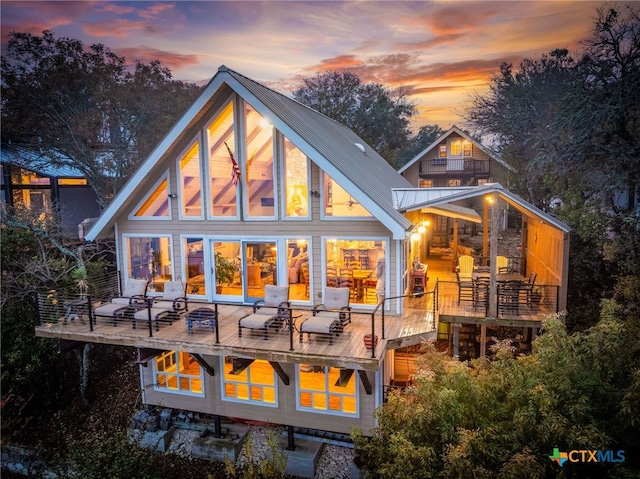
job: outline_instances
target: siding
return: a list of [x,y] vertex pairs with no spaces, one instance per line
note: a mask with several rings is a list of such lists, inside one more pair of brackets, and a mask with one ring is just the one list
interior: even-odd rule
[[204,398],[154,391],[153,386],[152,368],[150,363],[146,368],[141,366],[141,373],[146,404],[177,409],[182,409],[230,417],[240,417],[244,419],[269,422],[276,424],[290,425],[350,434],[352,427],[358,427],[366,432],[374,427],[375,392],[376,388],[375,374],[367,372],[373,391],[372,395],[367,395],[357,373],[353,373],[358,386],[359,418],[301,411],[296,410],[296,364],[280,364],[290,379],[290,386],[285,386],[279,378],[277,387],[278,407],[261,406],[222,400],[222,390],[220,365],[222,360],[217,356],[205,356],[204,358],[214,369],[217,374],[213,377],[205,373],[204,387],[206,392]]

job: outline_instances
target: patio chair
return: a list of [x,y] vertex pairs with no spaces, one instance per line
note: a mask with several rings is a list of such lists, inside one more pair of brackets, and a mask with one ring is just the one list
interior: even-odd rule
[[474,269],[474,258],[469,255],[463,255],[458,258],[458,266],[457,271],[460,277],[464,280],[471,279]]
[[470,275],[468,277],[464,277],[458,272],[456,272],[458,289],[458,298],[457,303],[459,306],[461,301],[474,301],[474,283]]
[[510,270],[508,266],[508,258],[504,256],[497,256],[496,261],[496,273],[499,274],[506,274],[510,272]]
[[146,304],[146,294],[149,282],[145,279],[139,279],[129,278],[125,288],[122,292],[121,296],[117,297],[111,299],[110,303],[99,306],[94,309],[94,317],[104,317],[112,320],[115,327],[118,319],[125,317],[126,313],[134,311],[142,307]]
[[342,333],[346,325],[351,322],[350,292],[349,288],[325,288],[324,303],[315,306],[313,309],[313,316],[304,321],[300,325],[300,342],[303,342],[303,336],[306,332],[309,338],[311,333],[321,334],[329,336],[329,343],[332,344],[333,336]]
[[187,284],[181,281],[165,281],[163,294],[156,299],[148,298],[146,308],[135,311],[133,315],[133,328],[136,329],[136,321],[153,321],[157,332],[159,329],[159,322],[162,321],[172,324],[173,321],[179,319],[181,314],[188,311],[188,300],[186,295],[187,289]]
[[266,284],[265,287],[265,298],[255,302],[253,308],[253,313],[238,320],[238,336],[242,338],[242,328],[261,331],[266,341],[268,338],[269,327],[281,327],[284,322],[289,319],[289,309],[290,305],[289,298],[289,286],[278,286]]
[[329,287],[338,287],[338,278],[337,269],[334,267],[327,267],[326,270],[326,286]]

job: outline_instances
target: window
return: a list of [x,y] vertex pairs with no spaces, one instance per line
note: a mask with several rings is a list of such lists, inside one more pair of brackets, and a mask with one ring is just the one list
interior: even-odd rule
[[168,174],[165,174],[155,186],[152,189],[138,206],[134,210],[132,217],[133,219],[146,218],[160,219],[159,218],[169,219],[170,215],[168,192]]
[[204,279],[204,243],[202,238],[183,238],[183,264],[186,265],[186,275],[188,287],[188,294],[201,295],[206,295],[206,283]]
[[336,239],[325,239],[325,256],[326,260],[325,283],[326,287],[348,287],[351,291],[350,304],[377,305],[377,290],[384,289],[385,273],[385,254],[386,242],[372,239]]
[[246,156],[244,182],[246,193],[247,212],[249,217],[275,217],[274,190],[274,141],[273,126],[249,105],[245,103],[246,140]]
[[58,185],[71,186],[86,185],[88,184],[86,179],[82,178],[60,178],[58,181]]
[[284,168],[286,197],[285,201],[286,209],[285,217],[309,217],[310,211],[308,205],[309,199],[308,176],[308,164],[306,156],[290,141],[284,137]]
[[[206,129],[208,167],[210,194],[210,216],[215,217],[237,217],[238,213],[237,204],[237,186],[240,174],[238,162],[239,160],[235,154],[234,113],[233,102],[230,100],[213,119]],[[234,174],[236,170],[238,174]]]
[[297,406],[299,410],[323,413],[358,417],[357,375],[352,370],[350,375],[338,368],[305,364],[300,364],[298,368],[297,387]]
[[223,366],[224,375],[222,379],[223,383],[223,391],[222,396],[223,400],[245,402],[262,405],[277,407],[277,398],[276,379],[275,372],[270,364],[264,360],[256,360],[252,361],[244,359],[225,356]]
[[452,141],[450,145],[451,149],[451,155],[454,156],[460,156],[461,154],[461,147],[462,145],[461,141]]
[[204,396],[203,383],[203,372],[201,367],[197,363],[189,354],[184,352],[170,351],[158,355],[153,361],[154,389],[158,391],[163,391],[188,395]]
[[431,179],[420,179],[419,181],[419,185],[417,185],[421,188],[429,188],[433,187],[433,180]]
[[181,191],[180,192],[181,215],[185,217],[202,218],[202,197],[200,167],[200,150],[198,141],[194,141],[185,154],[179,159],[179,179]]
[[51,182],[49,177],[42,176],[37,173],[27,170],[19,168],[11,168],[11,181],[13,185],[50,185]]
[[439,157],[442,158],[446,158],[447,156],[447,149],[446,145],[440,145],[439,148]]
[[462,180],[458,178],[456,179],[449,179],[448,182],[448,186],[451,187],[458,187],[462,186]]
[[150,290],[163,291],[163,285],[164,281],[173,279],[170,253],[171,249],[171,242],[170,237],[166,236],[156,237],[147,237],[125,236],[126,252],[126,270],[129,277],[139,279],[147,279],[152,282],[150,286]]
[[328,217],[371,217],[372,215],[356,200],[352,196],[325,173],[324,174],[324,215]]
[[239,272],[243,270],[241,267],[241,243],[238,241],[213,241],[213,260],[215,267],[215,287],[216,294],[222,294],[234,296],[243,296],[242,279]]
[[472,143],[465,141],[463,144],[463,156],[468,157],[472,156]]

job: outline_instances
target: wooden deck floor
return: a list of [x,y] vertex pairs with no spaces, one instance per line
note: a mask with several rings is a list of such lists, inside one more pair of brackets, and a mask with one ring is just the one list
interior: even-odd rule
[[[36,336],[84,342],[120,345],[162,350],[182,350],[204,355],[233,355],[275,361],[320,364],[357,369],[377,370],[386,348],[418,343],[430,337],[435,337],[435,324],[429,312],[421,307],[424,300],[411,299],[412,303],[403,316],[385,315],[385,337],[382,339],[382,319],[379,313],[375,319],[375,333],[379,339],[374,355],[364,347],[364,334],[371,334],[371,313],[356,310],[352,312],[352,321],[338,337],[334,336],[331,345],[327,336],[314,334],[309,337],[305,334],[302,343],[297,329],[290,336],[289,331],[271,330],[266,341],[261,332],[244,329],[241,338],[238,334],[238,320],[252,312],[251,307],[235,305],[218,305],[219,322],[218,336],[207,327],[199,328],[195,325],[192,334],[187,331],[184,316],[172,324],[160,322],[160,329],[149,331],[148,322],[138,322],[134,330],[131,321],[120,320],[115,324],[105,318],[98,318],[91,332],[87,316],[63,323],[63,318],[36,327]],[[313,314],[308,310],[293,310],[295,327]],[[189,307],[191,311],[198,307],[213,307],[209,304],[190,302]]]

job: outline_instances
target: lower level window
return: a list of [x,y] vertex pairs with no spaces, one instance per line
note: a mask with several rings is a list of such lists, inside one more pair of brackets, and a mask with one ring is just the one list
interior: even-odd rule
[[203,372],[200,366],[188,353],[175,351],[170,351],[158,355],[154,360],[154,384],[156,390],[192,395],[204,396],[203,385]]
[[301,363],[298,367],[298,396],[297,405],[299,410],[332,414],[354,416],[358,415],[356,378],[358,374],[345,375],[342,369],[325,366],[315,366]]
[[256,360],[252,361],[240,358],[224,357],[223,398],[224,400],[238,401],[273,406],[277,406],[276,381],[274,368],[267,361],[263,360]]

